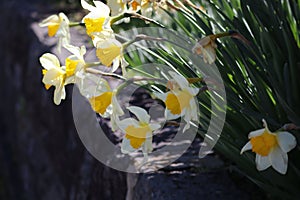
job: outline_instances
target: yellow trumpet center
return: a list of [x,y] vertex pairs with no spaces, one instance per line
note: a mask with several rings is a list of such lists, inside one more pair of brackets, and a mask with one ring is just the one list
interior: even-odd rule
[[88,35],[92,35],[90,34],[96,32],[101,32],[103,30],[103,26],[105,21],[105,18],[103,17],[94,19],[90,18],[85,18],[84,21],[86,27],[86,31]]
[[66,73],[67,77],[74,75],[77,65],[79,62],[79,60],[72,60],[69,58],[68,57],[65,61],[66,69]]
[[101,62],[103,64],[106,66],[111,66],[112,63],[114,59],[121,55],[121,49],[123,48],[114,44],[111,44],[109,47],[105,48],[99,48],[96,50],[96,54],[98,58]]
[[107,108],[111,103],[112,102],[112,98],[113,92],[106,92],[96,97],[93,97],[89,99],[90,101],[90,103],[94,111],[101,114],[104,114]]
[[252,151],[262,156],[267,156],[273,148],[277,146],[278,145],[277,140],[277,139],[276,135],[272,134],[271,134],[266,130],[265,129],[264,133],[258,136],[254,137],[250,139],[250,143],[252,144]]
[[126,134],[125,136],[130,142],[130,144],[133,148],[138,149],[145,141],[147,133],[151,132],[151,130],[148,124],[140,124],[139,128],[132,125],[128,126],[125,130]]
[[48,28],[48,35],[49,37],[53,37],[57,32],[59,28],[60,25],[58,24],[54,24],[56,25],[49,25]]
[[176,95],[172,93],[168,93],[165,103],[168,110],[170,110],[171,113],[177,115],[181,113],[184,109],[190,106],[190,102],[193,97],[188,91],[181,91]]

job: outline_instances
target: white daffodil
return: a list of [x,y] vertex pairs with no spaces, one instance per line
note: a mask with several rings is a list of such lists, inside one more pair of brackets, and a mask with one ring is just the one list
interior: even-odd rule
[[111,10],[111,15],[114,16],[118,15],[126,11],[127,7],[126,8],[127,0],[108,0],[107,3],[108,6]]
[[70,45],[64,45],[73,54],[65,59],[65,66],[61,66],[58,58],[54,55],[49,53],[43,54],[40,58],[40,62],[44,69],[42,72],[44,76],[42,81],[45,85],[46,89],[48,89],[52,86],[55,86],[54,99],[54,103],[58,105],[63,98],[64,100],[66,95],[64,86],[71,83],[75,83],[75,76],[77,72],[81,70],[85,66],[85,62],[83,57],[86,51],[83,45],[81,48]]
[[194,54],[202,55],[205,63],[207,63],[211,64],[215,62],[216,58],[216,50],[217,46],[215,42],[215,35],[209,35],[199,40],[193,48],[192,50]]
[[106,37],[105,38],[101,37],[100,38],[98,33],[94,37],[93,41],[96,48],[97,48],[96,53],[96,54],[98,58],[102,64],[108,67],[112,67],[112,72],[116,71],[120,66],[124,75],[126,73],[125,68],[127,64],[123,55],[123,46],[119,41],[115,39],[113,33],[110,38]]
[[110,10],[108,6],[105,4],[99,1],[93,1],[95,6],[93,6],[89,4],[84,0],[81,0],[81,4],[83,8],[88,10],[91,12],[85,16],[82,20],[85,23],[86,29],[87,34],[90,36],[94,33],[100,32],[107,29],[111,29],[110,24],[110,18],[109,13],[110,15]]
[[54,97],[54,103],[58,106],[63,98],[64,100],[66,95],[64,85],[65,85],[66,77],[66,73],[64,69],[60,65],[60,63],[58,59],[55,55],[48,53],[41,55],[40,60],[41,65],[45,68],[41,71],[44,76],[42,80],[42,81],[45,85],[46,89],[48,89],[52,86],[55,86]]
[[40,23],[39,24],[40,27],[48,27],[48,34],[51,38],[52,37],[54,36],[59,38],[58,45],[57,44],[59,52],[60,52],[62,44],[63,45],[65,45],[70,43],[69,21],[68,17],[63,13],[60,13],[57,15],[52,15],[47,18]]
[[266,169],[271,166],[277,171],[282,174],[286,174],[287,170],[288,162],[288,157],[287,153],[293,149],[296,145],[296,140],[294,136],[290,133],[285,131],[280,131],[273,133],[269,130],[266,122],[263,118],[263,124],[265,128],[250,132],[248,136],[250,140],[241,150],[241,154],[246,151],[252,149],[252,151],[256,153],[256,164],[257,170],[261,171]]
[[171,90],[166,93],[155,93],[155,96],[163,101],[166,105],[165,114],[166,119],[169,120],[175,119],[179,117],[184,117],[185,122],[187,123],[184,128],[183,132],[187,130],[190,126],[190,120],[198,120],[197,106],[196,102],[194,98],[198,94],[199,90],[198,88],[194,88],[189,86],[187,79],[180,75],[174,72],[170,71],[169,73],[173,79],[168,82],[167,87]]
[[141,147],[145,158],[147,158],[148,153],[152,152],[153,149],[152,144],[152,139],[153,131],[154,131],[160,128],[160,124],[150,123],[150,117],[147,112],[143,109],[139,107],[133,106],[127,108],[128,110],[136,116],[138,120],[137,120],[133,118],[128,118],[123,120],[118,123],[119,128],[125,133],[121,146],[121,151],[126,154],[131,153],[139,149]]
[[94,111],[104,117],[110,117],[111,121],[112,129],[114,131],[118,128],[117,123],[119,120],[119,116],[123,115],[124,113],[120,105],[117,100],[116,95],[116,91],[111,90],[111,89],[108,83],[105,79],[98,77],[97,79],[96,76],[94,80],[96,82],[92,83],[92,82],[88,85],[88,88],[84,88],[85,91],[89,89],[90,90],[86,93],[89,94],[86,96],[90,96],[92,97],[88,97],[92,108]]
[[66,45],[64,46],[71,54],[72,52],[72,55],[66,58],[65,63],[66,69],[66,73],[67,77],[72,77],[74,78],[73,82],[75,82],[75,75],[79,72],[85,69],[85,63],[84,56],[86,52],[86,49],[84,45],[80,47],[81,48],[71,45]]

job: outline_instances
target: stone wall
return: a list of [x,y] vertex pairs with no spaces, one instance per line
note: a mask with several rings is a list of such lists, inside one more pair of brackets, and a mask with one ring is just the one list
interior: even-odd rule
[[0,5],[1,18],[0,35],[1,46],[0,51],[0,89],[1,93],[0,116],[0,199],[31,199],[124,199],[126,194],[126,180],[125,174],[108,168],[97,161],[87,152],[80,141],[73,123],[70,94],[72,88],[68,87],[68,99],[59,106],[55,106],[52,100],[53,90],[46,91],[42,83],[41,67],[37,58],[44,53],[50,51],[51,47],[40,42],[36,35],[32,30],[33,17],[37,8],[43,4],[40,0],[38,5],[22,1],[2,1]]

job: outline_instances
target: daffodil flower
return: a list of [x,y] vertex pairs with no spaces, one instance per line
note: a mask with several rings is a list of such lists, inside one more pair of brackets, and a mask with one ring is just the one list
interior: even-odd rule
[[166,107],[165,114],[166,119],[169,120],[175,119],[180,117],[184,117],[185,122],[187,123],[184,128],[183,132],[189,128],[191,120],[198,120],[197,107],[196,102],[194,98],[198,94],[199,90],[198,88],[194,88],[189,86],[187,79],[180,75],[174,72],[170,71],[169,73],[173,79],[170,80],[167,85],[171,91],[164,93],[155,93],[155,96],[165,102]]
[[293,149],[296,145],[296,140],[294,136],[290,133],[285,131],[280,131],[273,133],[269,130],[266,122],[263,118],[263,124],[265,128],[250,132],[248,136],[250,140],[241,150],[241,154],[246,151],[252,149],[252,151],[256,153],[256,159],[255,159],[257,170],[261,171],[266,169],[271,166],[278,172],[282,174],[286,174],[287,170],[288,162],[288,157],[287,153]]
[[49,53],[43,54],[40,58],[40,62],[43,67],[44,68],[42,72],[44,76],[42,81],[45,85],[46,89],[48,89],[52,86],[55,86],[54,97],[54,103],[59,105],[62,99],[65,99],[66,93],[65,95],[65,90],[64,86],[71,83],[75,83],[75,74],[84,67],[85,63],[83,56],[86,51],[83,45],[81,48],[70,45],[64,45],[73,54],[65,59],[65,66],[61,66],[58,58],[54,55]]
[[89,4],[84,0],[81,0],[81,4],[84,9],[86,9],[90,11],[90,13],[85,16],[82,20],[85,24],[86,28],[86,31],[89,36],[92,36],[92,33],[100,32],[106,29],[111,29],[110,24],[109,25],[110,18],[109,13],[110,15],[110,10],[108,6],[105,4],[99,1],[93,1],[95,5],[96,6],[93,6]]
[[111,15],[114,16],[118,15],[126,11],[127,7],[126,8],[127,0],[108,0],[107,3],[108,6],[111,10]]
[[69,21],[68,17],[64,14],[64,13],[60,13],[57,15],[52,15],[47,18],[40,23],[39,24],[40,27],[48,27],[48,33],[49,37],[53,37],[54,36],[59,38],[58,45],[58,49],[60,52],[62,44],[63,45],[65,45],[70,43]]
[[97,113],[104,117],[110,117],[111,121],[112,129],[114,131],[118,128],[117,123],[119,120],[119,116],[123,115],[124,113],[116,98],[116,91],[111,90],[111,89],[108,83],[105,79],[98,77],[99,78],[95,79],[96,87],[91,87],[94,91],[90,90],[88,94],[92,96],[89,99],[92,109]]
[[139,107],[133,106],[127,108],[128,110],[136,116],[138,120],[137,120],[133,118],[128,118],[123,120],[118,123],[119,128],[125,133],[121,146],[121,151],[126,154],[131,153],[141,148],[142,148],[143,153],[145,158],[147,158],[148,153],[152,152],[153,148],[152,145],[152,141],[153,131],[154,131],[160,128],[160,125],[155,123],[150,123],[150,117],[147,112],[143,109]]
[[52,86],[56,87],[55,88],[54,95],[54,103],[58,106],[63,98],[64,100],[66,95],[64,86],[69,83],[71,82],[70,78],[67,78],[65,68],[60,66],[60,63],[58,59],[55,55],[48,53],[44,54],[40,57],[40,61],[41,65],[45,68],[41,71],[44,76],[42,80],[42,81],[45,85],[46,89],[48,89]]
[[93,40],[94,44],[97,49],[96,54],[98,58],[102,64],[108,67],[112,67],[112,72],[116,71],[120,66],[124,75],[126,73],[125,68],[127,64],[127,63],[124,58],[123,53],[123,46],[119,41],[115,39],[113,35],[111,35],[111,38],[107,38],[99,37],[99,34],[95,35]]
[[215,62],[216,58],[216,50],[217,46],[215,42],[215,36],[213,35],[209,35],[199,40],[193,48],[192,50],[194,54],[200,55],[200,53],[203,57],[205,63],[207,63],[211,64]]
[[84,45],[80,47],[81,48],[71,45],[66,45],[64,46],[71,54],[72,52],[72,55],[66,58],[65,62],[66,68],[66,75],[69,77],[73,76],[78,72],[84,69],[86,62],[85,64],[84,56],[86,52],[86,49]]

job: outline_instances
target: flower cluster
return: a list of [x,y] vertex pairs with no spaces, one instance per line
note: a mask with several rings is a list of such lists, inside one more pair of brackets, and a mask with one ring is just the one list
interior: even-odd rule
[[[123,43],[119,40],[113,29],[114,25],[124,22],[128,23],[131,17],[142,19],[147,23],[151,22],[152,15],[160,9],[167,9],[170,2],[153,0],[108,0],[106,5],[100,1],[93,1],[93,5],[81,0],[82,7],[87,13],[80,22],[71,22],[65,14],[52,15],[40,23],[40,27],[47,27],[49,37],[58,37],[58,49],[65,48],[72,54],[66,58],[62,65],[57,56],[50,53],[43,54],[40,58],[42,68],[43,80],[46,90],[54,86],[54,104],[59,105],[66,97],[65,85],[74,84],[78,87],[80,92],[87,100],[94,111],[103,117],[110,119],[112,131],[121,130],[124,134],[121,146],[122,153],[128,154],[141,149],[145,158],[153,151],[152,140],[154,134],[162,125],[152,119],[145,109],[135,106],[128,106],[127,110],[134,114],[136,118],[124,118],[124,111],[117,97],[123,86],[111,87],[105,76],[116,77],[131,82],[143,80],[147,81],[147,78],[130,78],[126,76],[128,64],[123,55],[124,50],[130,45],[136,43],[134,39]],[[196,86],[188,80],[194,78],[200,82],[200,77],[187,77],[175,70],[164,74],[169,80],[161,87],[165,89],[154,91],[152,95],[164,102],[165,108],[165,120],[172,120],[183,119],[184,125],[183,132],[190,128],[190,123],[199,119],[197,96],[203,89]],[[267,123],[263,121],[265,128],[249,133],[250,141],[242,148],[241,152],[252,149],[256,154],[256,164],[258,170],[263,170],[271,166],[280,173],[286,174],[288,160],[287,153],[296,146],[296,139],[291,133],[282,131],[273,133],[269,131]],[[209,35],[198,40],[190,50],[193,54],[202,56],[204,62],[212,65],[216,60],[217,39],[222,37],[229,36],[246,41],[243,37],[233,30],[224,33]],[[91,39],[96,52],[95,56],[99,61],[91,62],[85,59],[86,50],[85,46],[78,47],[71,44],[70,27],[84,25],[87,36]],[[145,36],[138,39],[152,40],[160,40]],[[108,69],[105,73],[100,66]],[[121,75],[116,72],[121,67]]]

